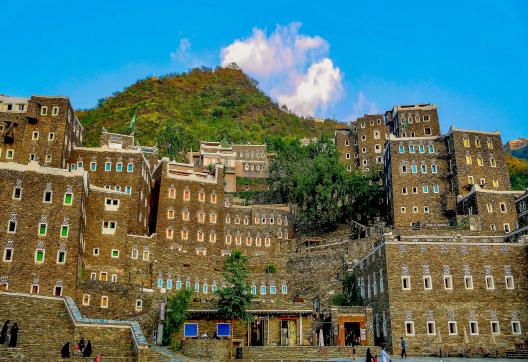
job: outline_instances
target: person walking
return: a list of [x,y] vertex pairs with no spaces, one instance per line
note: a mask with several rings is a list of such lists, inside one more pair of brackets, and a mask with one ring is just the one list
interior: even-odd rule
[[79,351],[81,352],[81,356],[83,352],[83,351],[86,346],[85,345],[84,337],[81,337],[81,338],[78,344]]
[[406,342],[404,338],[402,336],[401,339],[401,350],[402,348],[401,354],[401,358],[405,358],[407,357],[406,350]]
[[391,360],[390,356],[385,349],[385,347],[383,347],[380,353],[380,362],[391,362]]
[[12,348],[16,348],[17,341],[19,328],[17,323],[15,322],[10,331],[10,337],[8,345],[8,347]]
[[366,362],[373,362],[373,361],[371,353],[370,348],[367,348],[366,355]]
[[92,347],[91,342],[89,339],[88,342],[82,353],[83,357],[91,357],[92,351]]
[[70,342],[68,342],[62,347],[61,352],[61,357],[64,358],[70,358]]
[[1,345],[5,344],[7,339],[7,334],[10,320],[6,320],[2,328],[0,335],[0,345]]

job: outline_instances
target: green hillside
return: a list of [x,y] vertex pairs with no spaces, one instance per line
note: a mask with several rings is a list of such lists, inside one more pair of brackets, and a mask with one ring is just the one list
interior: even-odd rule
[[91,146],[97,145],[102,126],[111,132],[126,133],[132,116],[136,113],[136,137],[142,145],[153,145],[159,140],[158,135],[164,131],[173,134],[177,129],[179,139],[174,142],[182,142],[187,150],[191,145],[195,150],[200,140],[239,142],[263,142],[266,136],[295,137],[299,138],[333,134],[335,123],[331,121],[320,123],[299,117],[281,108],[257,87],[257,82],[244,74],[241,70],[233,68],[218,68],[212,70],[204,67],[180,74],[171,74],[161,77],[153,77],[141,80],[112,96],[100,100],[96,108],[76,111],[78,116],[85,128],[85,144]]
[[506,156],[506,162],[508,166],[510,175],[510,179],[512,184],[512,188],[516,190],[523,190],[528,189],[528,161],[516,158],[508,154]]

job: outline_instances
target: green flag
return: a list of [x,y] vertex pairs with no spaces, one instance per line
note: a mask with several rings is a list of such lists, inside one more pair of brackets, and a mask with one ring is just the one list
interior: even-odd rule
[[136,114],[135,112],[129,124],[129,131],[133,133],[135,132],[136,122]]

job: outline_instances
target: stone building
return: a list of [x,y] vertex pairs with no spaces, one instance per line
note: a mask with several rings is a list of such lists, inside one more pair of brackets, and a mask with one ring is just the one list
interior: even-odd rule
[[373,308],[375,336],[391,346],[394,353],[400,353],[400,337],[406,338],[409,354],[460,353],[467,351],[479,352],[513,348],[524,339],[524,331],[528,323],[528,311],[525,304],[528,298],[525,242],[511,243],[505,242],[504,237],[482,234],[474,236],[457,233],[424,235],[398,235],[386,234],[378,245],[366,256],[353,266],[353,271],[359,278],[360,290],[367,304]]
[[388,208],[390,223],[396,228],[422,227],[431,228],[446,227],[451,224],[445,208],[449,191],[448,172],[445,143],[442,138],[434,137],[399,138],[391,135],[387,143],[385,155],[385,176],[386,200]]
[[73,146],[81,144],[83,128],[75,115],[68,98],[64,97],[55,97],[33,96],[29,98],[23,98],[0,96],[0,162],[14,162],[27,165],[30,161],[35,161],[44,166],[60,168],[68,168],[69,159]]
[[525,193],[518,197],[515,201],[516,208],[518,215],[519,218],[518,225],[517,229],[520,229],[528,227],[528,191],[525,192]]
[[408,137],[423,137],[438,136],[441,134],[437,109],[436,105],[430,104],[421,104],[417,105],[402,105],[394,106],[392,110],[385,112],[386,125],[390,127],[390,132],[396,136],[405,138]]
[[0,288],[7,291],[49,295],[74,295],[79,271],[79,264],[85,244],[86,206],[86,196],[88,192],[88,177],[81,171],[68,172],[67,170],[41,166],[34,160],[28,164],[0,163],[0,211],[0,238],[2,257],[0,265]]

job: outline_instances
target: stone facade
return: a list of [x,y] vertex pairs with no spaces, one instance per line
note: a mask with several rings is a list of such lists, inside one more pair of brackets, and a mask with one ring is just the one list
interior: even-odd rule
[[359,117],[356,121],[351,122],[352,130],[354,137],[354,157],[356,158],[359,169],[365,172],[373,172],[381,174],[383,171],[383,156],[385,149],[385,141],[389,138],[390,128],[385,123],[383,114],[375,114],[373,115],[366,115]]
[[525,192],[524,194],[519,197],[515,200],[516,210],[519,216],[518,229],[528,227],[528,192]]
[[523,332],[528,322],[528,311],[526,307],[528,296],[524,243],[505,243],[503,237],[467,236],[459,234],[440,236],[400,236],[396,238],[386,234],[383,243],[353,267],[354,272],[359,276],[362,294],[379,319],[374,328],[376,335],[380,334],[396,354],[400,352],[400,336],[407,339],[408,353],[425,353],[452,352],[453,347],[465,346],[469,348],[483,347],[489,350],[492,346],[510,349],[524,338]]
[[406,138],[440,136],[440,128],[438,115],[436,106],[431,104],[421,104],[419,105],[401,105],[395,106],[392,110],[385,113],[386,123],[390,128],[391,133],[398,137]]

